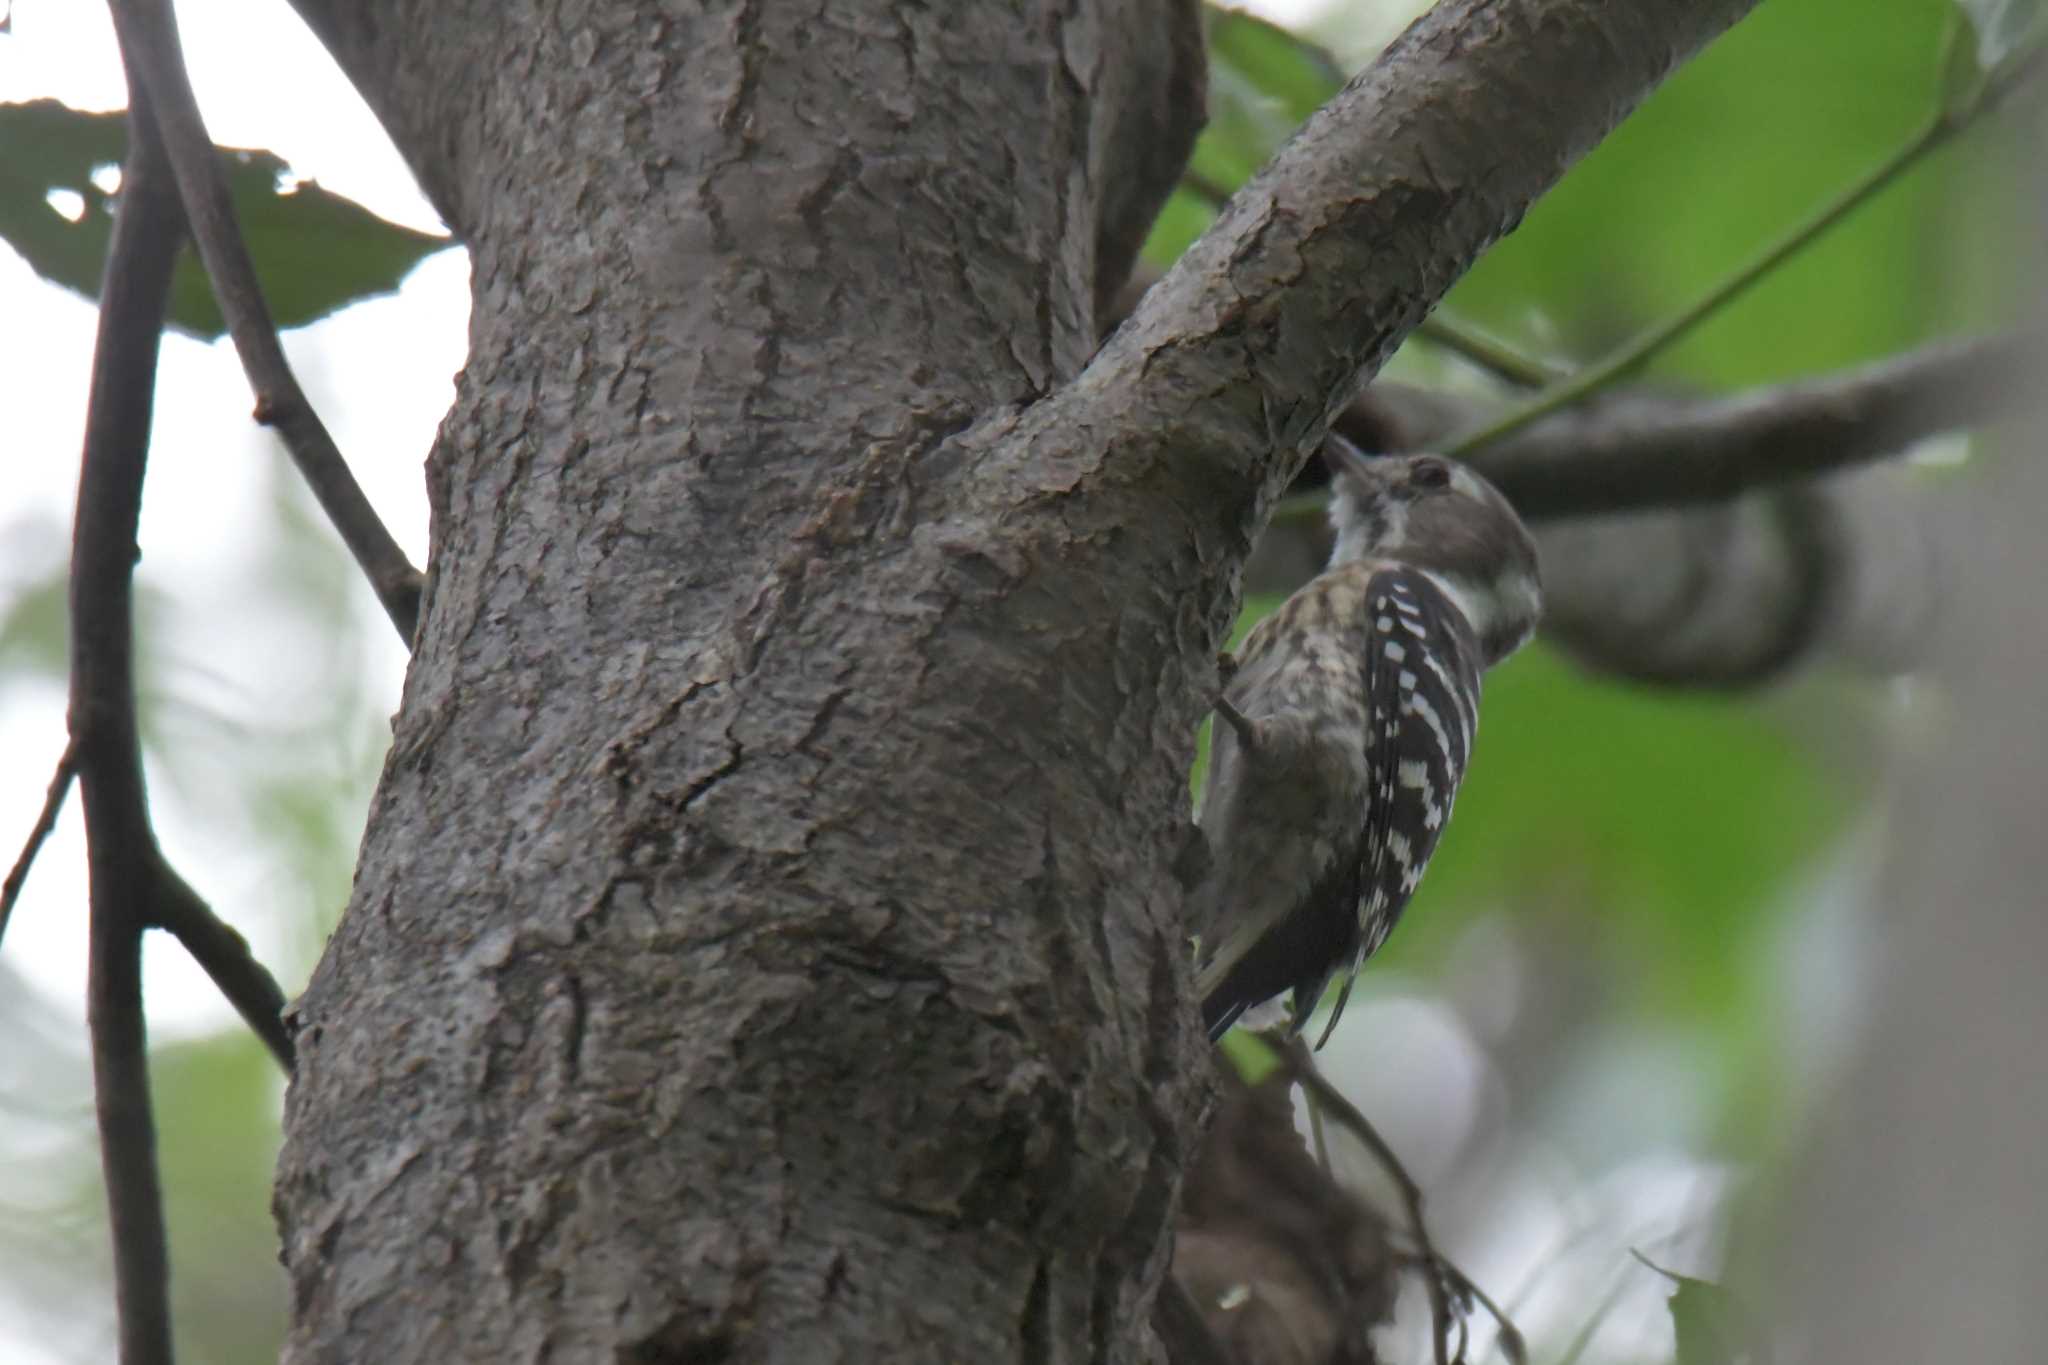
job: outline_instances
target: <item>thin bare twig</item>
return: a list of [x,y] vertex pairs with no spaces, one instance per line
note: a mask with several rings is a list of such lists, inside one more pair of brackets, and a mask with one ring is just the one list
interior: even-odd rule
[[1498,1344],[1504,1356],[1514,1365],[1526,1365],[1527,1357],[1526,1341],[1503,1307],[1499,1304],[1454,1264],[1444,1263],[1444,1270],[1452,1276],[1457,1290],[1483,1306],[1496,1323]]
[[97,1115],[110,1221],[121,1361],[126,1365],[168,1365],[172,1358],[166,1237],[152,1116],[141,977],[141,940],[150,918],[150,865],[155,849],[143,791],[133,672],[132,575],[159,343],[182,222],[171,173],[139,84],[131,82],[130,144],[101,297],[74,537],[70,611],[72,664],[69,722],[85,808],[90,884],[88,1010]]
[[[94,396],[81,483],[72,595],[74,653],[71,744],[66,759],[80,770],[87,790],[89,855],[113,838],[139,901],[142,928],[161,927],[177,938],[288,1073],[294,1064],[294,1049],[283,1023],[284,993],[238,932],[220,918],[161,855],[149,818],[135,721],[130,588],[162,311],[137,286],[120,311],[104,312],[102,349],[95,359]],[[142,197],[131,202],[159,235],[148,247],[173,253],[184,235],[173,170],[154,124],[154,100],[140,78],[131,78],[131,159],[150,156],[146,184],[152,192],[159,181],[173,197],[167,208]],[[90,828],[93,787],[118,789],[118,834]],[[127,268],[117,252],[138,249],[117,233],[110,248],[109,276]],[[129,214],[131,200],[123,193],[122,214]],[[102,566],[94,555],[114,556]]]
[[1628,1286],[1628,1276],[1624,1274],[1616,1276],[1613,1283],[1582,1324],[1559,1359],[1556,1365],[1577,1365],[1596,1333],[1618,1305]]
[[53,829],[76,772],[76,745],[68,742],[47,789],[46,800],[18,858],[0,887],[0,941],[3,941],[13,908],[24,886],[30,870],[44,842]]
[[1437,311],[1416,325],[1416,335],[1461,357],[1509,384],[1521,388],[1534,389],[1560,382],[1573,373],[1569,368],[1519,351],[1503,340],[1479,328]]
[[1431,1308],[1436,1365],[1448,1365],[1452,1315],[1439,1267],[1444,1264],[1429,1236],[1423,1213],[1421,1191],[1393,1151],[1365,1116],[1321,1075],[1305,1042],[1296,1036],[1271,1039],[1296,1083],[1338,1123],[1350,1131],[1370,1150],[1394,1182],[1401,1197],[1423,1269],[1423,1277]]
[[152,99],[194,240],[256,398],[255,420],[276,429],[319,504],[344,541],[409,649],[416,631],[423,580],[376,513],[300,387],[286,359],[238,227],[214,145],[206,131],[186,75],[175,20],[167,0],[112,0],[111,6],[124,63]]
[[1501,1349],[1515,1365],[1526,1361],[1525,1340],[1501,1308],[1458,1268],[1436,1250],[1425,1225],[1422,1192],[1392,1149],[1363,1113],[1321,1075],[1304,1041],[1298,1037],[1268,1039],[1295,1081],[1312,1100],[1327,1110],[1328,1117],[1347,1130],[1367,1148],[1395,1184],[1402,1201],[1423,1270],[1424,1283],[1432,1311],[1434,1345],[1437,1365],[1449,1365],[1452,1355],[1449,1345],[1453,1319],[1448,1290],[1481,1304],[1497,1322]]
[[1945,104],[1935,109],[1905,143],[1674,316],[1638,335],[1610,354],[1484,426],[1461,437],[1445,453],[1463,458],[1496,442],[1522,427],[1580,402],[1646,364],[1893,183],[1923,159],[1962,135],[2040,73],[2048,44],[2037,44],[2011,61],[1991,79],[1978,98],[1959,109]]
[[[1473,466],[1488,476],[1530,521],[1720,502],[1744,492],[1814,478],[1896,455],[1928,437],[2024,415],[2048,403],[2048,391],[2036,381],[2047,344],[2038,328],[1937,342],[1865,365],[1724,397],[1701,398],[1629,390],[1552,415],[1472,455]],[[1484,418],[1481,402],[1395,382],[1369,387],[1338,417],[1336,428],[1376,450],[1436,449],[1460,422]],[[1274,512],[1274,522],[1321,519],[1327,496],[1317,493],[1288,498]]]
[[168,863],[157,860],[151,924],[169,931],[195,960],[289,1075],[295,1067],[295,1048],[283,1017],[287,999],[271,973],[256,959],[242,935],[220,918]]

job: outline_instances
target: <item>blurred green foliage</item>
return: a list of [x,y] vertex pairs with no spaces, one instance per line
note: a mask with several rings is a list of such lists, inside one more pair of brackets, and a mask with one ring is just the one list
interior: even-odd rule
[[[204,890],[220,885],[219,871],[192,853],[195,822],[212,837],[259,850],[260,874],[229,875],[214,909],[248,934],[289,995],[301,987],[344,902],[370,791],[389,739],[383,688],[363,667],[388,630],[364,606],[350,566],[291,469],[281,460],[262,466],[274,492],[272,528],[251,528],[246,629],[312,662],[318,691],[299,692],[274,660],[258,655],[253,677],[207,655],[195,607],[143,586],[136,603],[144,742],[158,818],[174,857]],[[278,1147],[283,1080],[269,1054],[240,1026],[200,1037],[158,1027],[152,1049],[153,1097],[172,1263],[173,1320],[180,1358],[227,1363],[275,1360],[284,1329],[286,1292],[268,1200]],[[36,1321],[46,1343],[68,1342],[76,1360],[108,1359],[112,1340],[105,1215],[84,1043],[52,1003],[0,972],[0,1268],[0,1343],[13,1323]],[[65,650],[61,566],[36,555],[0,598],[0,681],[61,686]],[[175,941],[155,932],[144,940],[151,962],[183,956]],[[303,622],[302,638],[275,633],[280,622]]]
[[174,1321],[182,1358],[228,1362],[274,1360],[284,1331],[285,1280],[277,1259],[276,1231],[268,1215],[268,1184],[278,1154],[282,1079],[269,1055],[239,1032],[154,1048],[152,1054],[171,1253]]
[[1757,1331],[1732,1293],[1716,1283],[1668,1270],[1636,1252],[1637,1260],[1674,1285],[1668,1301],[1674,1330],[1674,1365],[1731,1365],[1765,1358],[1758,1352]]
[[[1954,11],[1939,0],[1805,0],[1762,7],[1699,60],[1678,73],[1532,210],[1524,224],[1460,282],[1447,306],[1533,344],[1552,328],[1561,349],[1581,360],[1604,351],[1647,322],[1676,310],[1907,139],[1937,106],[1941,47]],[[1657,374],[1710,388],[1760,383],[1874,358],[1983,316],[2009,282],[2011,216],[1983,210],[1983,201],[2006,193],[1975,144],[1958,148],[1930,162],[1795,258],[1657,362]],[[1972,258],[1991,268],[1972,274]]]

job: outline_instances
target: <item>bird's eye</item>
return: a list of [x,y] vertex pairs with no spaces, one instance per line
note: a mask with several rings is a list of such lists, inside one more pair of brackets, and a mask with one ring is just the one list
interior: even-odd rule
[[1451,479],[1451,471],[1447,465],[1438,460],[1424,460],[1417,463],[1412,470],[1411,480],[1415,486],[1425,489],[1440,489],[1449,486]]

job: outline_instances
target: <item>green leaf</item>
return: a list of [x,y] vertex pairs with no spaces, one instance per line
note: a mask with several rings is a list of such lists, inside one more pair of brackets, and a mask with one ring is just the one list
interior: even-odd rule
[[1343,87],[1347,73],[1326,50],[1269,21],[1250,14],[1210,6],[1208,12],[1211,67],[1228,70],[1271,99],[1298,125]]
[[1192,174],[1209,188],[1232,191],[1257,170],[1303,121],[1342,87],[1346,74],[1327,52],[1265,19],[1212,6],[1207,11],[1210,50],[1209,120],[1189,162]]
[[1675,1273],[1653,1263],[1639,1251],[1630,1252],[1638,1261],[1676,1286],[1669,1300],[1675,1338],[1675,1365],[1735,1365],[1739,1361],[1759,1359],[1761,1354],[1751,1344],[1752,1332],[1737,1300],[1728,1290],[1711,1282]]
[[[395,225],[311,182],[292,184],[288,164],[268,151],[219,149],[231,197],[274,320],[280,328],[303,326],[358,300],[391,292],[421,258],[452,245],[452,239]],[[96,300],[118,194],[94,183],[95,172],[118,168],[126,152],[126,113],[84,113],[50,100],[0,105],[0,219],[0,235],[43,277]],[[202,271],[189,248],[182,254],[173,284],[170,325],[207,341],[221,336],[226,328]],[[50,203],[53,193],[83,206],[76,220]]]
[[1256,1086],[1265,1080],[1279,1065],[1279,1057],[1266,1039],[1247,1029],[1233,1029],[1217,1045],[1224,1058],[1235,1068],[1240,1078],[1248,1085]]
[[[275,1230],[269,1213],[270,1181],[280,1143],[278,1111],[282,1080],[273,1061],[245,1030],[235,1028],[210,1037],[153,1048],[150,1055],[173,1276],[174,1314],[181,1357],[221,1361],[275,1360],[284,1331],[287,1288],[276,1258]],[[150,948],[179,952],[175,945],[158,939]]]
[[1143,248],[1144,259],[1163,270],[1172,265],[1182,252],[1198,238],[1214,218],[1214,210],[1198,195],[1185,188],[1179,188],[1172,193],[1152,227]]

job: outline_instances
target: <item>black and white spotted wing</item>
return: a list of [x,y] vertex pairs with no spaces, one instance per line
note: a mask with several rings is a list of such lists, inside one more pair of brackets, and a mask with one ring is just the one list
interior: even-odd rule
[[[1384,943],[1420,882],[1450,815],[1476,736],[1482,669],[1477,642],[1462,613],[1425,572],[1390,566],[1373,572],[1366,589],[1367,754],[1371,785],[1364,808],[1356,911],[1358,931],[1356,954],[1318,1046],[1330,1036],[1348,998],[1353,972]],[[1300,1028],[1318,1001],[1295,1001],[1295,1028]]]
[[1327,572],[1297,594],[1248,638],[1229,697],[1265,728],[1261,752],[1247,754],[1224,728],[1217,737],[1200,822],[1218,861],[1192,899],[1192,919],[1206,940],[1196,979],[1210,1036],[1219,1037],[1243,1012],[1287,990],[1292,993],[1292,1026],[1299,1031],[1333,976],[1349,974],[1382,943],[1414,890],[1437,841],[1471,751],[1481,669],[1477,644],[1461,612],[1425,573],[1369,561]]

